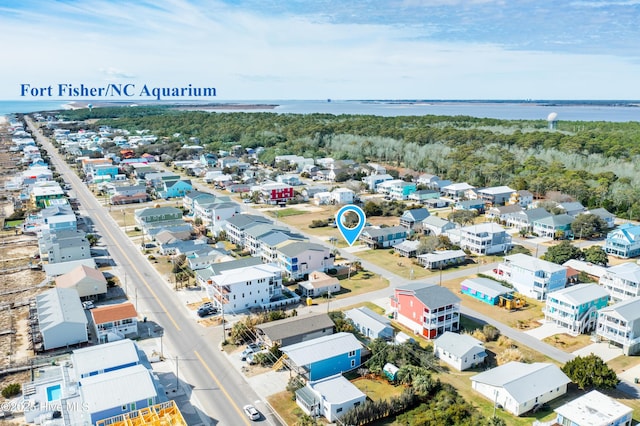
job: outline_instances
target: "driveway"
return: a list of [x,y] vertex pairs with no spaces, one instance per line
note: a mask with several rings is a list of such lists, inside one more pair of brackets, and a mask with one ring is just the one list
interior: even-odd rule
[[597,343],[594,343],[573,352],[574,355],[583,357],[592,354],[599,356],[604,362],[606,362],[619,356],[623,355],[622,349],[612,345],[606,342],[601,342]]
[[544,338],[552,336],[558,334],[567,333],[569,330],[552,322],[543,322],[541,326],[534,329],[523,332],[539,340],[543,340]]

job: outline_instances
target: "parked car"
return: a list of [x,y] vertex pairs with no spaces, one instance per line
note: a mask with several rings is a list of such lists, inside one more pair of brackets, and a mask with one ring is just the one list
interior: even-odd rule
[[216,313],[217,313],[217,309],[215,307],[211,306],[206,306],[208,307],[200,307],[197,311],[197,313],[199,317],[203,317],[208,315],[212,315]]
[[82,303],[83,308],[86,309],[91,310],[89,309],[94,309],[95,307],[94,303],[91,301],[86,301]]
[[252,405],[244,405],[243,409],[248,418],[252,420],[256,420],[260,419],[260,414],[256,408]]
[[241,355],[241,360],[246,360],[248,355],[253,353],[258,352],[261,350],[260,346],[254,343],[251,343],[244,349]]
[[211,302],[206,302],[202,304],[197,308],[199,309],[214,308],[213,303]]

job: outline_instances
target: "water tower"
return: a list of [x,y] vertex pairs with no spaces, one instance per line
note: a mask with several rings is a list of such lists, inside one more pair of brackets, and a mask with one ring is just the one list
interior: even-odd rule
[[549,131],[550,130],[555,130],[557,127],[557,118],[558,114],[555,112],[553,112],[549,114],[547,118]]

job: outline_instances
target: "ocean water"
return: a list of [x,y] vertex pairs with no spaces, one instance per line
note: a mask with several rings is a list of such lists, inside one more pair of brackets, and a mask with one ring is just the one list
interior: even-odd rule
[[[621,122],[640,121],[640,103],[630,101],[602,102],[595,101],[589,102],[567,101],[541,102],[493,101],[351,101],[266,100],[257,100],[255,101],[219,101],[209,102],[218,104],[233,103],[235,108],[215,108],[214,112],[265,112],[302,114],[323,113],[336,115],[345,114],[359,114],[383,116],[411,116],[422,115],[465,116],[513,120],[545,120],[549,114],[555,112],[559,121],[598,121]],[[61,101],[38,102],[34,101],[0,101],[0,115],[19,112],[23,113],[62,109],[67,102]],[[248,104],[275,105],[275,107],[242,109],[238,104]],[[204,109],[205,103],[189,102],[189,106],[195,109]],[[145,104],[139,101],[139,105]]]

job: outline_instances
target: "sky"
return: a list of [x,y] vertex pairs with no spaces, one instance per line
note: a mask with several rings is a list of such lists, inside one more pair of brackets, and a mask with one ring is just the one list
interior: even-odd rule
[[[0,45],[3,49],[0,71],[0,100],[52,100],[77,98],[59,95],[59,84],[100,88],[130,84],[132,98],[145,99],[142,88],[205,87],[217,89],[214,100],[366,99],[640,99],[640,0],[249,0],[160,0],[138,1],[100,0],[1,0],[0,5]],[[129,100],[124,95],[109,100]]]

